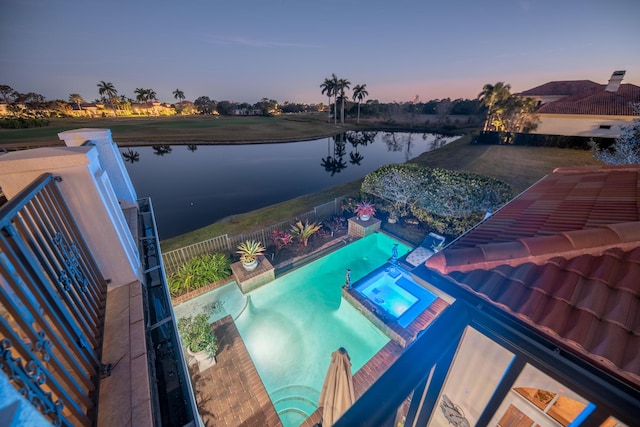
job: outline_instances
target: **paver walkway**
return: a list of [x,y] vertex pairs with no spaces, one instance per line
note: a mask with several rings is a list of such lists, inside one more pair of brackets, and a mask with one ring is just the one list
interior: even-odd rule
[[218,353],[216,357],[216,365],[200,374],[191,367],[192,382],[196,396],[197,404],[205,426],[210,427],[282,427],[281,422],[245,346],[231,317],[227,316],[212,325],[218,338]]

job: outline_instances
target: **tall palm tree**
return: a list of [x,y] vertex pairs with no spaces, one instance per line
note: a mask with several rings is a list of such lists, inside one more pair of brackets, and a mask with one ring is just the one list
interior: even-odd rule
[[176,89],[173,93],[175,99],[179,100],[180,104],[185,98],[184,92],[178,89]]
[[338,80],[338,89],[339,95],[341,99],[341,123],[344,124],[344,109],[345,101],[346,97],[345,90],[350,88],[351,81],[342,78]]
[[492,117],[495,113],[495,108],[497,104],[506,100],[510,97],[510,85],[503,82],[497,82],[495,85],[485,84],[481,92],[478,96],[480,103],[488,108],[487,115],[483,129],[483,131],[487,131],[489,128],[489,124]]
[[136,100],[140,103],[146,102],[148,99],[148,93],[147,89],[141,88],[137,88],[133,91],[136,95]]
[[339,80],[337,76],[333,72],[331,79],[331,83],[333,88],[334,106],[334,124],[337,124],[337,98],[339,91]]
[[157,101],[157,93],[152,89],[147,89],[147,96],[148,100],[152,100]]
[[115,108],[118,104],[118,97],[117,99],[118,92],[115,87],[111,82],[100,81],[97,85],[99,89],[99,95],[106,97],[111,105]]
[[363,100],[368,96],[368,93],[366,89],[366,84],[361,84],[363,85],[357,85],[353,88],[353,92],[352,99],[357,102],[357,124],[359,124],[360,114],[360,105]]
[[329,114],[328,121],[330,121],[331,113],[331,98],[333,95],[335,90],[335,86],[334,81],[337,81],[337,78],[334,73],[332,76],[334,78],[332,79],[325,78],[324,82],[320,85],[321,89],[322,89],[321,93],[324,94],[326,93],[328,97],[329,110]]
[[82,111],[82,103],[85,103],[85,101],[82,97],[81,95],[73,93],[69,95],[69,102],[73,103],[77,105],[78,109]]

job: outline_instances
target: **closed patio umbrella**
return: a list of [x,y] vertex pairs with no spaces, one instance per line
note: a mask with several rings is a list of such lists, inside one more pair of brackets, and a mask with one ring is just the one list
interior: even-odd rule
[[331,354],[332,358],[321,391],[318,405],[323,408],[322,417],[322,427],[329,427],[354,403],[355,398],[350,358],[346,350],[342,347]]

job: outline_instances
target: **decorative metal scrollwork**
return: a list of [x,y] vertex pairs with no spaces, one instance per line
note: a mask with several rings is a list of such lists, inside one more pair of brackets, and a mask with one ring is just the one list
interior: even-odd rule
[[89,283],[87,279],[82,272],[79,260],[81,256],[75,242],[67,245],[63,237],[62,233],[58,232],[54,236],[54,242],[61,252],[65,269],[60,272],[58,279],[60,284],[65,291],[69,291],[71,280],[75,279],[80,286],[80,290],[83,292],[87,292],[87,287]]
[[[2,369],[16,389],[40,412],[51,420],[56,427],[62,425],[61,413],[64,407],[64,402],[58,398],[55,402],[51,392],[44,391],[41,386],[45,384],[47,379],[45,372],[36,360],[31,360],[25,365],[20,357],[13,358],[11,349],[13,343],[7,338],[5,338],[0,341],[0,369]],[[43,342],[47,341],[42,333]],[[40,344],[46,347],[48,344]]]
[[41,353],[42,360],[46,362],[50,360],[50,351],[53,347],[50,340],[46,339],[46,335],[43,330],[38,333],[38,339],[32,346],[32,351]]

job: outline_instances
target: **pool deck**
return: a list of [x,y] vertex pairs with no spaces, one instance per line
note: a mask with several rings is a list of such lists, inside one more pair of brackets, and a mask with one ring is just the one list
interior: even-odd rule
[[[255,426],[268,427],[282,427],[281,422],[235,325],[231,317],[227,316],[213,324],[218,340],[219,349],[216,359],[216,365],[202,373],[193,370],[191,374],[198,407],[205,426],[213,425],[223,427],[251,427]],[[398,341],[391,340],[354,375],[354,386],[356,398],[360,397],[405,350]],[[441,299],[437,299],[405,329],[393,324],[387,325],[410,341],[449,305]],[[300,426],[311,427],[321,420],[322,411],[318,409]]]

